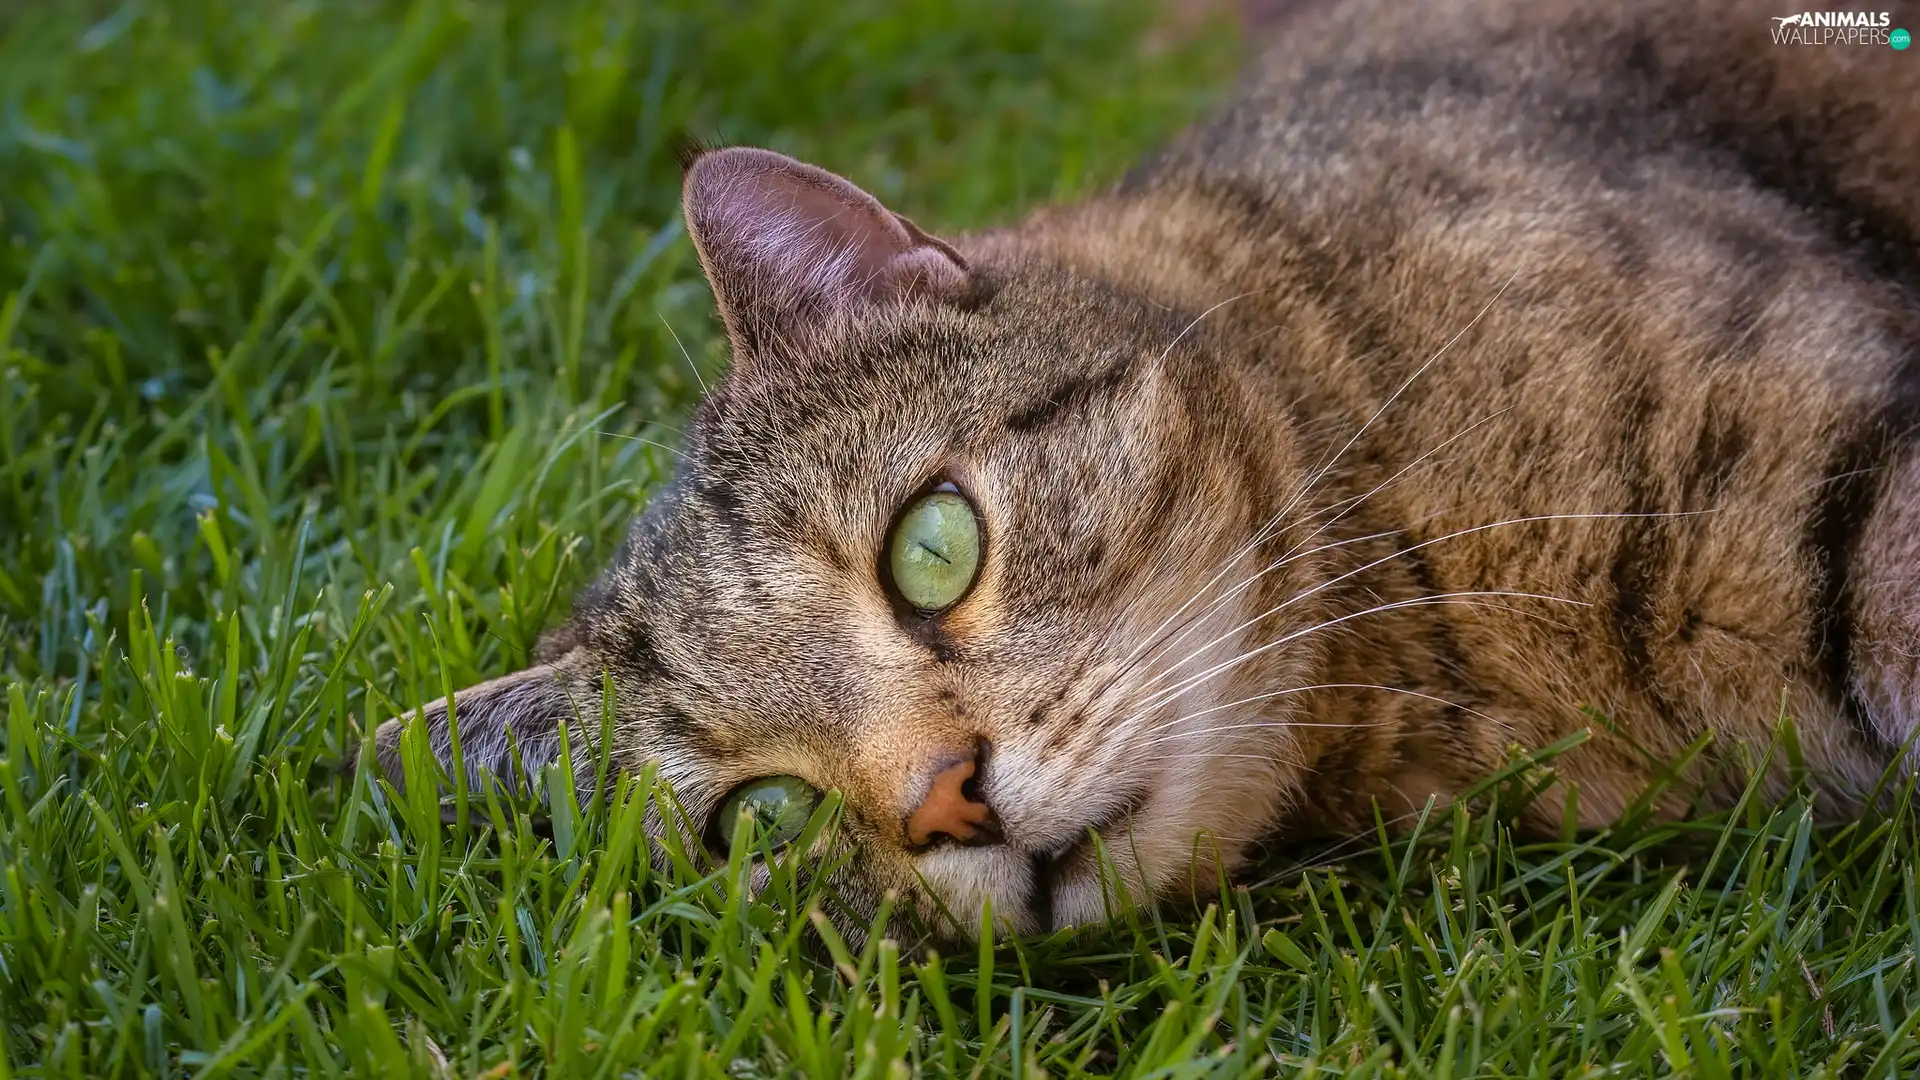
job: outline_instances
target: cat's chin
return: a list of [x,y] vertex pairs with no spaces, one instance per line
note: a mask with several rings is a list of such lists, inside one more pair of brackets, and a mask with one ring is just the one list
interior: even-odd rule
[[955,846],[936,850],[916,858],[916,875],[939,900],[927,904],[929,916],[955,937],[973,940],[979,937],[982,915],[990,903],[996,934],[1028,935],[1106,925],[1129,910],[1175,894],[1210,892],[1217,882],[1216,865],[1234,856],[1211,843],[1178,844],[1185,857],[1175,857],[1171,846],[1154,843],[1141,835],[1138,817],[1087,829],[1081,840],[1054,852],[1026,852],[1009,845],[967,848]]
[[1054,856],[1024,853],[1006,844],[988,848],[945,848],[917,858],[917,874],[938,900],[928,902],[928,916],[955,938],[978,939],[983,913],[990,908],[997,935],[1033,935],[1071,926],[1103,923],[1120,910],[1109,897],[1103,898],[1098,864],[1089,841]]
[[936,925],[945,926],[954,936],[969,939],[978,938],[983,912],[991,911],[996,933],[1029,934],[1052,928],[1041,924],[1034,902],[1038,895],[1031,857],[1006,844],[987,847],[945,846],[914,858],[914,870],[931,894],[926,915]]
[[1041,932],[1108,923],[1131,903],[1138,903],[1137,886],[1124,890],[1113,887],[1119,876],[1111,863],[1103,866],[1101,856],[1106,840],[1097,846],[1090,834],[1063,852],[1050,856],[1036,856],[1033,861],[1035,922]]

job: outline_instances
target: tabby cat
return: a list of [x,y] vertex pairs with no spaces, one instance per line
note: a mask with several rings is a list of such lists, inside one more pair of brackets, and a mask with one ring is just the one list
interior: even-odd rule
[[[1876,44],[1776,45],[1774,5],[1718,0],[1362,0],[1294,15],[1223,114],[1184,135],[1108,193],[978,234],[937,239],[839,176],[762,149],[713,149],[689,159],[683,212],[731,342],[732,366],[692,419],[679,472],[529,668],[454,695],[465,776],[511,778],[554,759],[563,727],[583,760],[599,751],[603,679],[615,688],[610,755],[620,769],[657,762],[697,834],[718,851],[748,822],[773,859],[828,789],[845,798],[841,830],[802,857],[852,852],[831,883],[856,925],[891,891],[903,916],[967,937],[985,905],[1013,933],[1104,920],[1120,902],[1201,892],[1243,864],[1261,838],[1345,833],[1446,800],[1511,758],[1591,728],[1523,824],[1604,826],[1699,741],[1663,813],[1727,805],[1788,716],[1828,812],[1855,813],[1914,737],[1920,702],[1920,56]],[[374,735],[379,764],[397,780],[406,723],[453,773],[445,701]],[[1899,3],[1890,24],[1920,29],[1920,4]],[[1777,795],[1789,781],[1776,755],[1760,790]]]

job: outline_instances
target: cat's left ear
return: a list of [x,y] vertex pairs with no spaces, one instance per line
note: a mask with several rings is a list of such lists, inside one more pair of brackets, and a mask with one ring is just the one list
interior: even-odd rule
[[[575,649],[561,657],[462,690],[425,706],[417,716],[425,726],[428,749],[449,778],[456,775],[452,743],[457,732],[468,787],[478,790],[492,777],[515,791],[533,791],[532,778],[560,755],[562,725],[572,724],[580,731],[579,717],[598,715],[599,693],[586,671],[585,650]],[[402,735],[415,716],[411,714],[383,722],[374,735],[375,762],[396,787],[404,786]],[[584,747],[577,737],[569,745],[578,752]]]
[[834,312],[856,306],[907,300],[961,301],[971,289],[969,267],[957,252],[840,176],[770,151],[750,148],[729,148],[701,153],[686,167],[682,209],[734,347],[736,365],[804,344],[808,330]]

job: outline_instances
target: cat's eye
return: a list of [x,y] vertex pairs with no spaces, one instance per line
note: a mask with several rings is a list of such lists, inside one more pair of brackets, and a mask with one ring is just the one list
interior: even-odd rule
[[955,604],[969,590],[979,570],[982,548],[982,528],[971,503],[950,484],[943,484],[914,500],[898,517],[888,541],[887,569],[898,596],[923,614],[936,614]]
[[754,829],[753,841],[756,847],[772,851],[785,847],[802,833],[821,798],[820,791],[795,776],[780,775],[752,780],[737,787],[722,801],[717,818],[718,839],[723,849],[731,846],[735,832],[743,822],[751,823]]

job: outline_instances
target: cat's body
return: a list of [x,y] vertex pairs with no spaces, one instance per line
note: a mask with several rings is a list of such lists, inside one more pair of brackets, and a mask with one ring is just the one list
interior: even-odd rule
[[[1869,788],[1920,714],[1897,699],[1915,677],[1920,472],[1909,449],[1920,410],[1920,73],[1892,48],[1776,46],[1763,4],[1352,4],[1288,28],[1281,55],[1231,107],[1128,180],[1118,195],[1048,221],[1042,250],[1186,311],[1203,312],[1223,354],[1245,368],[1262,408],[1286,414],[1308,462],[1338,459],[1308,506],[1359,502],[1327,536],[1387,535],[1327,558],[1341,572],[1397,549],[1416,548],[1327,599],[1336,616],[1381,602],[1482,589],[1578,599],[1585,607],[1527,598],[1415,608],[1353,627],[1328,659],[1325,682],[1384,682],[1470,705],[1511,725],[1507,730],[1432,702],[1344,691],[1316,696],[1315,717],[1347,723],[1394,718],[1388,729],[1313,734],[1317,807],[1339,806],[1338,793],[1398,786],[1420,800],[1430,776],[1455,785],[1496,765],[1510,742],[1540,747],[1588,722],[1576,707],[1596,707],[1657,760],[1605,738],[1560,765],[1580,789],[1584,822],[1607,822],[1705,728],[1761,745],[1782,712],[1799,720],[1811,764]],[[1571,514],[1687,515],[1539,520],[1435,539],[1499,521]]]
[[[467,760],[502,772],[505,726],[538,757],[610,670],[620,691],[616,753],[628,766],[657,758],[699,824],[743,784],[774,774],[844,791],[855,860],[839,882],[856,914],[891,887],[931,919],[944,903],[965,929],[985,898],[1014,929],[1096,920],[1111,906],[1083,837],[1093,828],[1134,896],[1208,886],[1262,835],[1350,831],[1462,790],[1508,758],[1591,726],[1594,738],[1555,761],[1561,778],[1535,823],[1607,823],[1703,733],[1715,736],[1665,805],[1725,805],[1785,714],[1834,809],[1858,804],[1920,721],[1920,61],[1882,45],[1776,46],[1770,9],[1746,3],[1357,3],[1294,20],[1233,104],[1103,197],[941,244],[831,176],[758,151],[710,152],[688,172],[688,220],[735,343],[735,367],[691,429],[687,465],[538,667],[458,698]],[[941,489],[964,495],[980,525],[980,569],[937,614],[904,603],[887,558],[907,512]],[[427,724],[445,747],[444,707]]]

